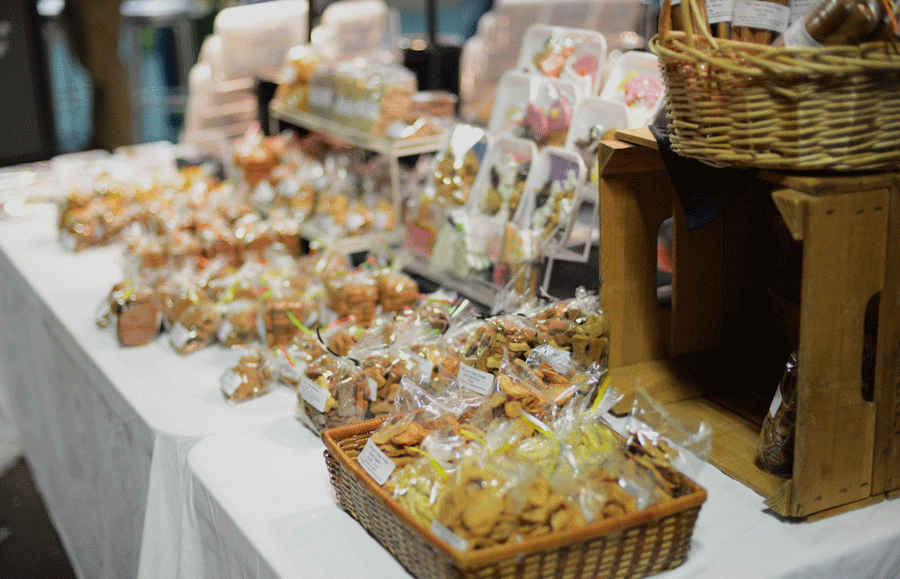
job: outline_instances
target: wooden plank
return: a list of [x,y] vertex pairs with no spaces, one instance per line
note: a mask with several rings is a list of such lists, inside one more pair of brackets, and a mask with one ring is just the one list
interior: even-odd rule
[[739,481],[764,497],[774,494],[785,481],[763,471],[754,465],[759,435],[759,427],[751,422],[740,417],[704,397],[696,397],[664,405],[666,409],[676,417],[689,423],[703,420],[713,427],[713,447],[708,461],[723,472]]
[[862,500],[849,503],[830,509],[824,511],[820,511],[803,518],[807,522],[813,522],[841,514],[882,502],[886,499],[885,495],[877,495]]
[[[630,173],[640,173],[648,178],[653,179],[660,184],[669,181],[659,152],[654,149],[635,145],[616,140],[606,140],[600,142],[598,149],[599,170],[601,175],[616,175]],[[654,175],[654,172],[662,172],[662,175]]]
[[853,191],[884,189],[891,187],[894,181],[894,175],[890,173],[862,173],[840,174],[830,173],[812,174],[804,173],[796,174],[764,170],[757,173],[760,179],[776,184],[784,188],[792,189],[815,196],[840,195]]
[[609,373],[611,384],[623,395],[623,399],[615,408],[616,413],[625,413],[631,410],[635,389],[640,388],[660,404],[666,404],[702,395],[705,390],[701,382],[693,376],[679,370],[677,363],[667,358],[611,369]]
[[806,224],[805,223],[807,208],[805,203],[806,195],[795,190],[789,189],[780,189],[772,192],[772,197],[777,208],[795,241],[801,241]]
[[601,245],[600,250],[601,299],[610,327],[610,367],[614,368],[661,358],[667,349],[670,315],[658,303],[656,287],[656,270],[657,266],[656,243],[658,230],[663,220],[672,214],[673,187],[664,171],[648,169],[660,161],[658,152],[617,142],[604,141],[601,145],[601,168],[599,188]]
[[866,498],[871,494],[875,416],[875,405],[862,399],[862,357],[865,309],[871,297],[881,290],[885,273],[887,212],[876,210],[887,206],[887,190],[807,198],[809,213],[804,234],[797,410],[792,516],[802,516]]
[[900,175],[889,193],[888,214],[887,249],[884,285],[880,299],[874,391],[874,399],[877,409],[875,430],[876,434],[873,470],[873,494],[900,489]]
[[649,127],[644,127],[633,129],[621,129],[615,131],[615,137],[619,140],[628,143],[654,149],[658,149],[658,144]]

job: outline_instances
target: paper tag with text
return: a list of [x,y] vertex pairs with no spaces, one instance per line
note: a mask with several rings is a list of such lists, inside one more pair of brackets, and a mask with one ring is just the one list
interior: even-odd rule
[[362,467],[379,485],[383,485],[389,478],[397,466],[388,456],[383,453],[373,441],[369,437],[364,448],[357,458],[358,462]]

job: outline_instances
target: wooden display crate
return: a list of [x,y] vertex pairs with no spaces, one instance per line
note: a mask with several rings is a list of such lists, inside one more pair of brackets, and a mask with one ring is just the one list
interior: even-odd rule
[[[601,300],[610,324],[610,366],[613,383],[621,389],[643,387],[676,415],[700,417],[713,425],[715,432],[711,463],[765,497],[766,504],[778,515],[817,519],[900,495],[900,176],[896,173],[840,174],[792,174],[749,170],[740,172],[733,185],[734,200],[722,216],[701,229],[687,231],[685,216],[649,130],[621,131],[600,146],[601,252]],[[792,479],[771,476],[754,466],[759,430],[791,350],[799,349],[796,439]],[[657,232],[667,217],[674,217],[674,266],[671,308],[661,308],[656,292]],[[874,353],[874,364],[864,370],[864,341],[868,339]]]

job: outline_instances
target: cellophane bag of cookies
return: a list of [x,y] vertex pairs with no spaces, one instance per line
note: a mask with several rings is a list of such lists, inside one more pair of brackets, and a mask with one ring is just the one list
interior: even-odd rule
[[530,524],[529,507],[547,499],[541,494],[531,492],[535,479],[534,472],[525,465],[511,460],[503,454],[484,451],[476,455],[464,457],[448,481],[440,487],[435,503],[437,516],[431,527],[440,536],[449,536],[444,530],[452,534],[454,547],[464,550],[474,550],[513,541],[525,534]]
[[133,283],[130,278],[114,285],[110,292],[100,305],[95,315],[95,321],[98,326],[103,328],[111,326],[115,328],[119,345],[126,347],[134,347],[146,345],[156,338],[162,328],[162,314],[155,289],[141,282]]
[[664,472],[666,468],[673,468],[690,478],[695,478],[707,460],[712,447],[712,427],[704,421],[690,423],[677,418],[670,413],[642,389],[637,388],[631,412],[624,425],[628,440],[628,451],[635,459]]
[[572,352],[574,359],[585,364],[596,363],[606,364],[609,350],[608,325],[605,315],[600,306],[599,296],[579,291],[575,298],[556,302],[529,313],[537,326],[557,348]]
[[790,356],[770,407],[764,419],[757,447],[756,465],[767,472],[783,478],[792,477],[796,421],[798,353],[794,352]]
[[524,361],[530,353],[532,348],[547,342],[547,338],[532,321],[525,317],[514,315],[498,315],[483,321],[467,340],[462,352],[464,363],[482,372],[497,373],[503,361],[504,356],[508,354],[509,358],[518,358]]
[[221,316],[214,302],[208,299],[200,299],[195,302],[189,303],[183,310],[168,330],[169,342],[176,352],[182,355],[190,354],[215,343],[218,330],[221,320]]
[[553,401],[561,411],[564,407],[571,413],[587,412],[595,402],[598,396],[602,397],[604,393],[598,390],[607,372],[606,366],[598,363],[586,364],[575,360],[571,352],[557,348],[550,344],[543,344],[533,348],[525,362],[546,385],[553,395]]
[[273,349],[276,354],[272,363],[273,372],[277,381],[297,390],[308,366],[315,360],[326,354],[326,348],[319,340],[317,335],[311,331],[307,332],[302,332],[293,338],[290,343],[285,346],[280,346]]
[[237,363],[225,371],[220,377],[220,387],[228,402],[239,403],[256,398],[270,391],[275,383],[275,376],[272,369],[273,355],[264,351],[251,348],[243,348],[243,352]]
[[320,433],[329,428],[360,422],[368,418],[369,403],[375,397],[375,393],[364,370],[353,360],[326,352],[307,366],[304,377],[300,381],[298,387],[298,396],[301,420],[315,432]]

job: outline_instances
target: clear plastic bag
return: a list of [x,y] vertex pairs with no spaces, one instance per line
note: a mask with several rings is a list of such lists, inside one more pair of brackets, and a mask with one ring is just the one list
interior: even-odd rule
[[796,423],[796,406],[798,363],[798,353],[794,352],[790,356],[770,407],[764,419],[758,443],[755,464],[767,472],[783,478],[791,478],[793,470],[794,447]]
[[272,356],[262,351],[247,348],[236,364],[224,372],[220,377],[220,387],[227,400],[233,403],[239,403],[256,398],[270,391],[275,383],[275,378],[272,368]]
[[712,427],[705,422],[701,421],[695,424],[688,424],[674,417],[640,388],[636,390],[631,413],[626,420],[625,428],[628,436],[628,451],[630,456],[643,465],[650,471],[670,496],[677,496],[681,491],[677,477],[672,475],[671,469],[677,470],[689,478],[695,478],[706,462],[712,447]]

